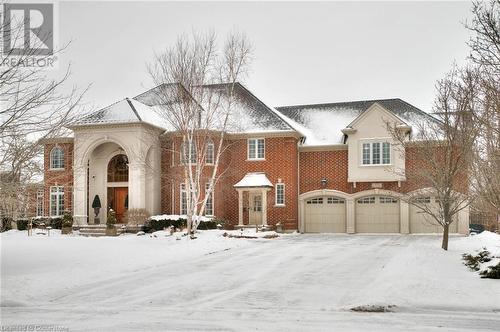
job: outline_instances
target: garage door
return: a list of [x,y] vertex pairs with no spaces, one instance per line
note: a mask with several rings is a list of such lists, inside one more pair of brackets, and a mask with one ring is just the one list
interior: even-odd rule
[[332,197],[319,197],[310,199],[305,202],[305,232],[340,233],[346,233],[346,219],[345,214],[346,207],[345,200],[343,199]]
[[358,199],[356,202],[356,233],[400,233],[400,206],[399,201],[397,198],[386,196],[369,196]]
[[[410,233],[442,233],[443,229],[433,218],[421,209],[411,204],[410,205]],[[425,204],[430,206],[434,209],[438,209],[438,205],[434,198],[428,197],[418,197],[419,204]],[[458,233],[458,224],[455,220],[450,226],[450,233]]]

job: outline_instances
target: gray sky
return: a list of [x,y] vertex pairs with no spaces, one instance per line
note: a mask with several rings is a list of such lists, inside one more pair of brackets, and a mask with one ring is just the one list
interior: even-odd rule
[[433,102],[435,81],[440,78],[450,69],[453,61],[463,64],[469,51],[466,45],[468,34],[462,24],[470,15],[470,2],[332,2],[302,3],[298,2],[252,3],[222,3],[130,2],[61,2],[59,6],[59,38],[62,43],[72,40],[70,48],[60,56],[60,69],[71,61],[73,74],[70,82],[80,87],[93,84],[85,99],[96,107],[102,107],[125,97],[132,97],[152,86],[146,70],[146,62],[151,61],[154,53],[172,44],[179,34],[193,30],[202,31],[213,29],[223,38],[227,31],[235,28],[245,32],[253,43],[255,50],[252,72],[245,83],[257,96],[273,106],[399,97],[425,110],[429,110]]

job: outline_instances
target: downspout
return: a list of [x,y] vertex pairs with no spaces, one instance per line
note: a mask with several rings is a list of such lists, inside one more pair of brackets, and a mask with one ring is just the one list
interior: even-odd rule
[[301,228],[301,222],[302,224],[301,215],[300,198],[299,200],[300,194],[300,151],[299,146],[300,148],[301,140],[303,139],[302,137],[298,140],[297,145],[297,205],[297,221],[298,231],[300,232],[304,231]]

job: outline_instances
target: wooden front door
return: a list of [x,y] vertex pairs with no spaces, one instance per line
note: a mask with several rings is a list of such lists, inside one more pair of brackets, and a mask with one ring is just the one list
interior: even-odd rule
[[262,223],[262,195],[259,193],[250,193],[249,198],[249,224],[254,225],[261,225]]
[[128,194],[128,187],[116,187],[111,189],[113,189],[113,196],[112,207],[116,214],[117,222],[119,223],[123,223],[124,221],[124,216],[127,209],[126,206],[126,202]]

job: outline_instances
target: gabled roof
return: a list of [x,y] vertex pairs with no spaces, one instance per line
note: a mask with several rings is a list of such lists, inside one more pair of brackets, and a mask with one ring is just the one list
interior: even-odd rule
[[343,143],[344,134],[340,131],[345,128],[374,104],[378,104],[412,127],[414,131],[418,129],[420,123],[425,123],[431,121],[437,121],[435,118],[414,106],[400,99],[381,99],[379,100],[372,100],[332,103],[322,104],[300,105],[276,107],[277,110],[290,120],[291,125],[296,124],[294,127],[306,135],[305,145],[320,145],[339,144]]

